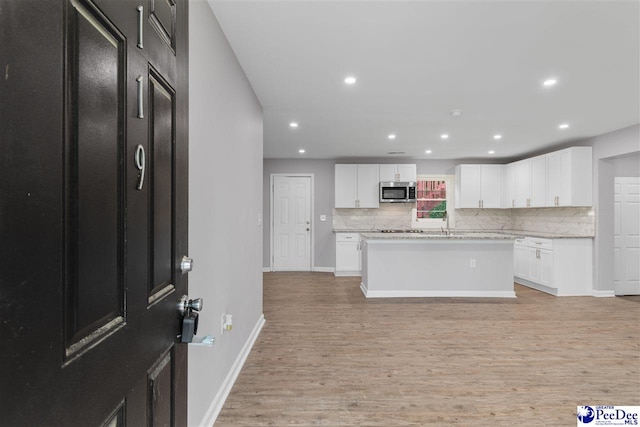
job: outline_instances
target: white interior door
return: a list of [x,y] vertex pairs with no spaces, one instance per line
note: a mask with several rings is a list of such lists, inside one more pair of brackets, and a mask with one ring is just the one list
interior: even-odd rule
[[311,177],[275,176],[273,182],[274,186],[273,191],[273,271],[311,271]]
[[614,186],[615,190],[614,197],[615,202],[614,209],[614,264],[615,268],[614,281],[615,295],[640,295],[640,188],[640,177],[616,177]]

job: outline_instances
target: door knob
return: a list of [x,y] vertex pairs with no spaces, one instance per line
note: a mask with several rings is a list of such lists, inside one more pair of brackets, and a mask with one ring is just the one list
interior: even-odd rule
[[182,343],[190,343],[193,341],[193,337],[197,334],[198,324],[198,314],[197,312],[201,310],[203,306],[203,298],[189,299],[187,295],[183,295],[178,304],[178,310],[182,318],[182,329],[181,333],[178,337]]
[[187,295],[183,295],[180,300],[178,304],[178,310],[181,315],[183,315],[187,312],[194,311],[198,312],[202,310],[203,306],[203,298],[189,299]]
[[183,256],[181,262],[180,266],[182,274],[185,274],[191,271],[192,271],[193,265],[193,259],[186,257],[188,256]]

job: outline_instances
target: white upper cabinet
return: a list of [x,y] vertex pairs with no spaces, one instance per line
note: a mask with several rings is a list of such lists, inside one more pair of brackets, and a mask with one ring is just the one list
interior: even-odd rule
[[379,184],[380,180],[379,175],[379,164],[364,164],[362,165],[358,165],[358,189],[357,193],[358,197],[358,208],[379,208]]
[[358,188],[357,183],[358,172],[357,165],[353,164],[335,164],[335,208],[355,208],[357,203],[357,192]]
[[514,190],[515,178],[514,174],[515,168],[514,163],[505,165],[503,172],[503,187],[502,208],[511,208],[515,207],[515,199]]
[[335,164],[335,208],[379,208],[379,164]]
[[513,207],[528,207],[530,203],[530,192],[531,168],[529,159],[525,159],[512,164],[514,169],[514,180]]
[[546,207],[546,201],[547,177],[546,154],[528,159],[530,162],[530,186],[529,207]]
[[[509,206],[509,194],[504,194],[507,199],[505,207],[543,207],[568,206],[592,206],[592,147],[572,147],[543,155],[534,157],[509,164],[506,169],[513,168],[513,200],[511,206]],[[508,180],[509,172],[505,172],[505,176]]]
[[380,181],[385,182],[400,181],[404,182],[415,181],[417,180],[417,168],[416,164],[379,164]]
[[465,165],[457,165],[455,169],[456,176],[455,181],[455,208],[501,208],[502,190],[503,165]]
[[547,154],[547,177],[546,206],[592,206],[592,147],[572,147]]
[[545,155],[525,159],[511,164],[514,170],[514,187],[512,203],[511,207],[544,207],[546,203],[546,159]]

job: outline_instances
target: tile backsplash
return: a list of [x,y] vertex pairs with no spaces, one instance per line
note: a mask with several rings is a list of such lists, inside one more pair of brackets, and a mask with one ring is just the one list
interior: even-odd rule
[[545,208],[523,209],[512,209],[512,229],[523,231],[530,231],[583,236],[595,236],[595,215],[593,207],[565,207],[563,208]]
[[456,209],[456,228],[472,230],[509,230],[592,237],[595,233],[595,219],[593,207],[569,207],[559,208],[501,209]]
[[[590,207],[567,207],[561,208],[500,209],[455,209],[455,228],[466,230],[504,230],[525,231],[566,235],[591,237],[595,235],[595,222],[594,209]],[[411,229],[412,208],[416,205],[408,204],[385,204],[376,209],[333,209],[333,229],[363,230],[378,229]]]
[[411,203],[396,203],[390,204],[386,203],[381,205],[376,209],[333,209],[333,229],[340,229],[367,230],[376,229],[411,229],[411,213],[412,209],[415,205]]

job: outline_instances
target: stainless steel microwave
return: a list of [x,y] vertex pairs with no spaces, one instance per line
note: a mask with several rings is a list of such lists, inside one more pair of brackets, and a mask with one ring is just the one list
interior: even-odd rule
[[380,182],[380,202],[403,203],[409,203],[416,202],[416,182]]

